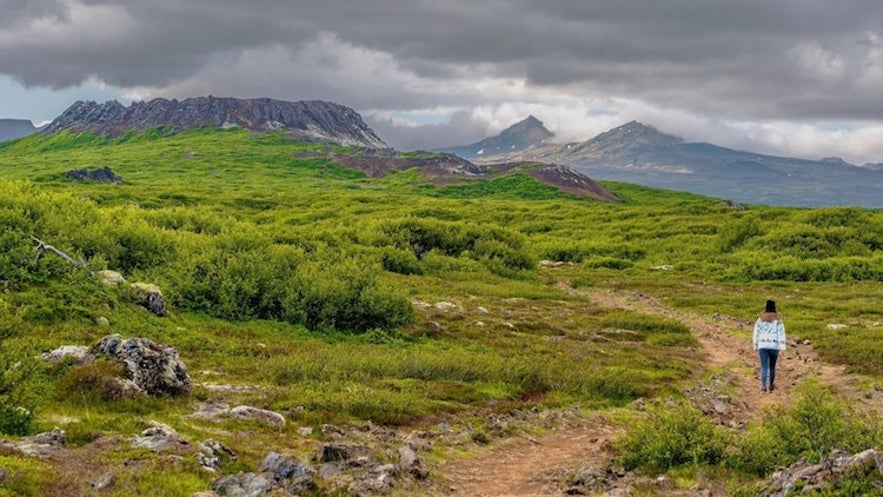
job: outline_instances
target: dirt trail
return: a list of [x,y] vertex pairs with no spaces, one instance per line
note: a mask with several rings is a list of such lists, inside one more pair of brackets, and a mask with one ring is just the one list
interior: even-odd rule
[[[729,371],[732,376],[730,387],[735,389],[733,407],[740,418],[759,419],[768,407],[789,402],[789,393],[807,376],[818,375],[823,383],[851,398],[864,400],[852,377],[845,373],[844,368],[820,362],[809,343],[798,343],[789,338],[789,348],[780,355],[777,369],[776,392],[760,393],[758,360],[750,342],[750,332],[753,322],[720,315],[711,316],[668,307],[641,292],[589,289],[575,289],[561,281],[559,288],[569,294],[583,296],[597,305],[664,317],[682,322],[691,329],[706,357],[705,367]],[[516,438],[496,447],[481,450],[472,457],[443,465],[440,470],[445,476],[445,495],[460,496],[550,496],[563,495],[548,475],[562,472],[581,463],[604,464],[609,455],[603,447],[619,433],[600,419],[575,426],[565,426],[537,439]],[[747,332],[749,339],[732,335],[737,329]],[[878,397],[872,407],[883,413]]]

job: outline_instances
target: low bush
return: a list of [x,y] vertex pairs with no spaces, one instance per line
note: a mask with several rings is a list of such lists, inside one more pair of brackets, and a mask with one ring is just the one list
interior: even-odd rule
[[762,476],[775,469],[788,466],[803,457],[814,463],[827,456],[836,448],[853,453],[883,445],[883,426],[880,419],[865,415],[852,409],[826,389],[815,382],[808,382],[801,390],[799,398],[792,409],[781,407],[773,409],[765,414],[761,423],[752,427],[737,444],[737,451],[732,455],[731,463],[735,468]]
[[666,405],[655,405],[648,409],[646,415],[633,424],[626,435],[617,441],[617,445],[621,452],[620,461],[626,469],[641,469],[649,471],[663,471],[685,465],[713,465],[718,463],[725,457],[725,450],[728,444],[728,433],[717,427],[698,410],[686,401],[681,401],[672,406]]

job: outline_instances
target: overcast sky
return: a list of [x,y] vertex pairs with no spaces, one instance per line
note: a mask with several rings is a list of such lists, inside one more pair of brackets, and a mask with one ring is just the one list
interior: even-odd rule
[[51,120],[76,100],[142,100],[156,97],[179,98],[202,95],[330,100],[356,108],[388,143],[403,150],[472,143],[533,113],[562,141],[583,140],[633,119],[694,141],[706,141],[735,148],[813,158],[838,155],[854,163],[883,162],[883,3],[879,0],[101,0],[0,0],[0,118],[27,118],[37,123]]

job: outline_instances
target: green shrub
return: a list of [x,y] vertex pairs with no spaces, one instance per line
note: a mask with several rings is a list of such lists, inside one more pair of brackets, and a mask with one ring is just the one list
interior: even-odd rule
[[836,448],[854,453],[873,447],[879,447],[883,440],[883,426],[878,418],[866,416],[848,407],[843,401],[815,382],[809,382],[800,390],[800,396],[792,409],[780,407],[768,411],[759,425],[755,425],[738,443],[738,449],[733,458],[732,464],[739,469],[760,475],[764,475],[775,468],[788,466],[802,457],[816,463]]
[[122,364],[106,359],[99,358],[86,365],[71,368],[56,382],[56,396],[67,401],[76,402],[105,402],[119,400],[126,397],[126,392],[121,380],[125,379],[125,370]]
[[626,435],[617,441],[617,446],[621,451],[620,462],[628,469],[643,469],[649,471],[666,471],[672,468],[687,465],[717,464],[723,459],[728,441],[728,434],[716,426],[697,409],[685,401],[681,401],[672,406],[666,405],[655,405],[648,409],[646,415],[633,424]]
[[34,410],[35,404],[31,388],[36,366],[35,361],[27,354],[21,351],[11,349],[8,345],[9,339],[16,333],[16,329],[21,321],[21,311],[14,311],[9,303],[0,297],[0,433],[14,435],[24,435],[28,433],[35,415]]

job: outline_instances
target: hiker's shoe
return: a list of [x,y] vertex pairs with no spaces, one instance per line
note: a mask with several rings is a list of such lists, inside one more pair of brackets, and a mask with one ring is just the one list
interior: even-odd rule
[[769,390],[769,392],[773,392],[775,388],[773,385],[770,385]]

